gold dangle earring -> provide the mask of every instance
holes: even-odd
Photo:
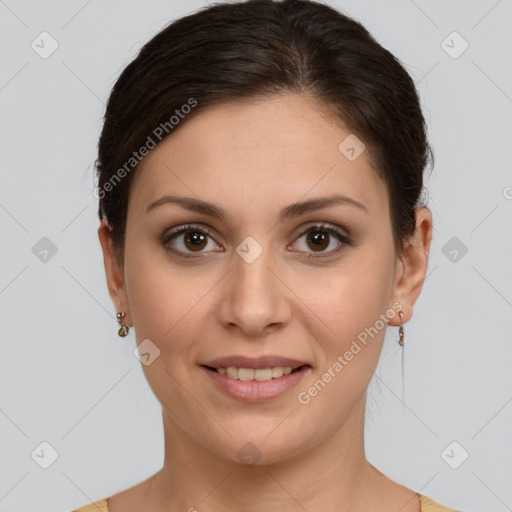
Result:
[[[120,313],[117,313],[117,318],[118,322],[121,326],[118,331],[118,336],[123,337],[127,336],[129,331],[129,327],[123,323],[123,319],[126,313],[122,312],[118,312]]]
[[[399,335],[399,339],[398,344],[399,342],[400,347],[402,347],[401,354],[402,377],[402,385],[403,385],[404,377],[404,355],[405,351],[404,346],[404,334],[403,321],[404,315],[401,309],[398,314],[400,318]],[[402,398],[402,399],[405,403],[405,388],[403,387]]]
[[[404,345],[404,338],[403,319],[404,315],[402,311],[401,311],[398,313],[400,318],[401,324],[399,327],[399,340],[398,342],[401,347],[405,346]]]

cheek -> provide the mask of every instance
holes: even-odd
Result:
[[[320,348],[315,378],[307,386],[303,385],[299,390],[298,401],[311,415],[321,417],[328,413],[333,421],[324,428],[337,428],[346,418],[353,406],[366,390],[378,363],[389,316],[390,307],[388,303],[391,284],[390,262],[385,265],[366,265],[364,259],[359,259],[359,266],[349,273],[345,272],[331,279],[326,291],[310,297],[322,322],[318,322],[314,336]]]
[[[333,270],[327,275],[318,277],[312,287],[312,280],[302,281],[302,285],[297,279],[297,286],[302,286],[300,296],[307,297],[307,304],[324,322],[325,329],[331,334],[330,338],[336,340],[335,344],[351,339],[364,329],[373,325],[390,306],[389,302],[393,288],[394,266],[394,258],[385,251],[373,250],[369,247],[363,251],[358,251],[351,260],[346,262],[337,270]]]
[[[201,339],[197,333],[202,331],[201,320],[205,321],[208,317],[205,297],[218,279],[213,275],[204,271],[200,273],[169,261],[163,252],[142,248],[138,248],[126,253],[126,286],[131,315],[136,329],[138,343],[147,338],[151,339],[162,351],[172,348],[173,353],[178,353],[189,346],[191,339]]]
[[[322,395],[314,407],[322,407],[336,402],[340,419],[354,401],[366,388],[378,363],[387,326],[392,314],[390,299],[392,290],[394,257],[393,252],[383,248],[369,247],[357,252],[357,258],[332,275],[323,288],[323,294],[320,289],[314,294],[309,293],[308,304],[322,320],[314,335],[320,347],[318,375],[322,381],[318,383],[318,389],[310,390]]]
[[[206,331],[205,323],[210,317],[206,311],[208,292],[218,279],[203,272],[201,276],[169,262],[153,251],[138,249],[126,254],[126,286],[131,315],[136,331],[137,345],[148,339],[155,345],[140,345],[149,349],[151,360],[148,364],[143,364],[142,368],[149,384],[158,400],[170,410],[180,410],[188,414],[195,408],[187,394],[183,391],[181,383],[189,382],[191,370],[196,371],[194,368],[200,343]]]

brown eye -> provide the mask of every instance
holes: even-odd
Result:
[[[346,246],[351,245],[351,241],[348,235],[345,235],[333,226],[329,225],[315,225],[310,227],[304,232],[300,236],[294,244],[295,248],[300,251],[308,254],[308,259],[327,257],[335,255],[341,251]],[[304,237],[305,239],[302,243],[301,240]],[[313,254],[318,252],[318,256]],[[326,250],[330,247],[330,250]]]
[[[181,257],[188,258],[200,257],[210,252],[222,252],[223,248],[216,244],[210,232],[205,228],[192,225],[185,225],[170,232],[163,237],[162,243],[167,250]],[[327,257],[333,256],[337,254],[346,246],[351,245],[351,241],[349,236],[342,233],[332,225],[313,225],[301,234],[294,246],[298,251],[308,254],[308,259]],[[304,236],[306,240],[300,242]]]
[[[164,236],[162,243],[167,250],[179,256],[188,257],[199,257],[204,253],[213,251],[218,252],[219,247],[214,241],[209,231],[205,228],[201,228],[191,225],[186,225],[172,231]],[[211,250],[206,250],[209,246]],[[192,255],[195,252],[197,256]]]
[[[193,251],[198,250],[202,250],[206,246],[207,236],[201,232],[197,231],[188,231],[184,233],[184,245],[189,249]]]
[[[330,240],[331,235],[325,232],[314,230],[316,231],[310,231],[307,235],[306,241],[311,248],[315,251],[323,251],[328,247]]]

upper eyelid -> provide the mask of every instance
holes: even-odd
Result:
[[[196,231],[201,231],[213,238],[216,232],[210,226],[206,226],[203,224],[185,224],[176,227],[168,231],[164,232],[163,239],[168,240],[173,236],[178,234],[182,234],[188,230],[198,229]]]

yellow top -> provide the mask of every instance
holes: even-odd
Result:
[[[425,496],[418,493],[420,498],[421,508],[421,512],[461,512],[454,509],[448,508]],[[109,498],[105,498],[87,505],[83,507],[76,509],[71,512],[108,512],[109,510],[107,504]]]

